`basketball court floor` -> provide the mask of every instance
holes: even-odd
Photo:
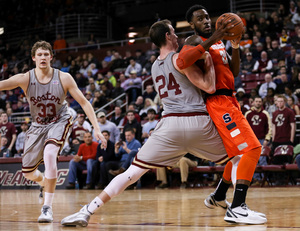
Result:
[[[120,231],[124,230],[129,231],[151,230],[156,231],[187,231],[191,230],[216,231],[293,231],[300,230],[300,192],[299,187],[251,187],[248,192],[247,203],[249,208],[266,214],[268,221],[265,225],[233,225],[228,223],[223,220],[225,211],[221,209],[209,209],[204,206],[203,201],[215,188],[179,189],[164,189],[160,190],[154,189],[128,190],[111,201],[99,210],[91,218],[89,225],[85,228],[79,227],[63,227],[60,223],[61,219],[70,214],[76,212],[85,204],[95,197],[100,192],[97,190],[57,190],[55,196],[53,207],[54,217],[54,222],[50,224],[41,224],[37,223],[37,219],[40,214],[41,205],[38,198],[39,190],[0,190],[0,198],[1,202],[0,213],[0,231],[19,230],[41,231],[64,230],[106,230],[111,231],[116,230]],[[232,187],[227,195],[230,202],[232,199]]]

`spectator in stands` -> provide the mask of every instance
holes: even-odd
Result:
[[[91,92],[87,91],[85,94],[86,99],[92,104],[93,100],[94,100],[93,95]]]
[[[2,136],[1,134],[1,138],[0,143],[1,141],[0,149],[1,149],[0,153],[0,157],[12,157],[11,154],[11,153],[8,149],[7,144],[8,140],[6,136]]]
[[[89,64],[87,60],[83,60],[82,64],[81,64],[79,72],[86,78],[88,78],[88,76],[87,72],[89,68]]]
[[[249,19],[247,21],[247,30],[251,37],[253,36],[253,27],[254,25],[258,25],[259,23],[259,22],[255,13],[251,13]]]
[[[293,47],[297,50],[299,50],[300,48],[300,28],[296,28],[295,31],[296,31],[296,35],[291,37],[291,43]]]
[[[90,123],[85,119],[84,118],[83,124],[82,123],[83,128],[91,132],[92,131],[92,127]],[[77,126],[79,117],[78,118],[78,119],[74,121],[73,126]],[[84,114],[82,110],[79,110],[78,113],[78,115]],[[87,117],[83,117],[85,118]]]
[[[259,89],[259,94],[263,99],[267,96],[267,92],[268,88],[273,88],[275,91],[277,86],[272,80],[272,77],[270,73],[266,73],[264,79],[265,79],[265,83],[262,84]]]
[[[17,131],[14,124],[10,122],[8,122],[8,116],[6,112],[3,112],[1,115],[1,120],[0,127],[1,137],[4,136],[7,138],[7,142],[6,146],[8,149],[8,155],[11,157],[13,153],[12,153],[15,143],[17,135]]]
[[[84,141],[84,136],[88,129],[83,126],[85,121],[85,114],[81,113],[83,114],[78,114],[76,120],[74,122],[71,133],[70,138],[70,142],[71,144],[74,139],[78,139],[80,143],[83,143]]]
[[[60,50],[62,49],[66,49],[67,47],[67,43],[65,39],[61,37],[63,36],[61,34],[57,34],[57,37],[55,41],[54,42],[53,48],[56,53],[66,53],[66,50]]]
[[[252,55],[255,60],[259,60],[261,58],[261,54],[264,50],[262,49],[264,49],[263,44],[259,42],[259,43],[256,44],[256,49],[253,48],[251,51],[252,51]]]
[[[289,83],[287,86],[286,84],[284,91],[285,91],[284,95],[287,99],[289,98],[293,98],[294,103],[297,104],[299,103],[298,97],[294,94],[291,88],[291,86]]]
[[[121,82],[118,80],[116,83],[116,87],[113,88],[111,92],[111,98],[114,99],[118,97],[124,93],[125,92],[123,88],[121,86]],[[116,105],[120,105],[119,106],[124,102],[122,101],[126,98],[124,97],[116,101]]]
[[[190,186],[188,182],[189,168],[192,168],[197,166],[198,164],[198,158],[188,153],[186,155],[179,160],[173,168],[178,168],[180,169],[181,183],[180,188],[182,189],[189,188]],[[157,181],[161,181],[161,183],[155,188],[160,189],[166,188],[168,187],[167,180],[166,172],[166,168],[157,168],[156,173]]]
[[[138,96],[141,95],[142,79],[139,77],[137,77],[137,71],[135,70],[131,70],[130,74],[130,78],[128,79],[124,82],[124,89],[127,94],[128,94],[129,102],[135,101]],[[125,74],[126,76],[126,73]]]
[[[131,77],[130,76],[133,71],[135,71],[137,76],[140,76],[142,72],[142,68],[141,64],[137,63],[134,58],[131,58],[129,62],[131,63],[127,66],[125,73],[125,76],[127,77]]]
[[[118,128],[115,123],[112,122],[106,119],[106,114],[104,112],[100,111],[97,115],[98,123],[101,130],[102,131],[104,130],[109,131],[110,135],[110,141],[114,143],[118,142],[120,138],[120,132]]]
[[[78,88],[82,90],[83,89],[87,86],[88,82],[88,79],[84,77],[83,76],[80,72],[76,72],[75,77],[75,81],[78,87]]]
[[[155,55],[151,55],[149,59],[147,60],[146,61],[145,65],[143,67],[142,75],[151,75],[151,69],[154,62],[157,58],[157,56]]]
[[[134,58],[133,57],[130,50],[126,50],[125,53],[125,55],[123,59],[124,61],[124,66],[127,68],[130,64],[130,60]]]
[[[105,76],[104,74],[103,79],[104,80],[100,81],[100,85],[105,85],[107,89],[111,91],[113,89],[113,85],[112,84],[109,80],[109,78],[106,74]]]
[[[81,68],[77,65],[75,60],[72,60],[70,65],[69,68],[69,72],[74,79],[76,74],[79,70]]]
[[[137,109],[135,103],[131,102],[128,106],[127,113],[128,111],[132,111],[134,112],[134,116],[136,120],[140,123],[141,122],[141,118],[140,117]],[[128,121],[127,116],[127,114],[124,118],[123,127]]]
[[[91,71],[89,72],[91,72],[91,76],[89,77],[93,77],[95,79],[98,72],[98,70],[95,63],[90,63],[88,67],[87,72]]]
[[[16,149],[18,157],[19,156],[21,156],[23,154],[25,138],[26,136],[26,132],[28,129],[28,124],[27,122],[23,122],[21,125],[21,131],[18,135],[16,141],[15,149]]]
[[[273,23],[274,29],[273,31],[277,34],[276,35],[280,33],[281,33],[281,32],[283,28],[283,21],[280,20],[280,19],[276,13],[275,11],[273,14],[274,15],[271,15],[273,19]]]
[[[121,56],[119,52],[116,51],[114,54],[114,58],[111,63],[110,70],[113,72],[121,72],[125,71],[126,67],[124,65],[124,61]]]
[[[84,143],[81,144],[79,148],[78,152],[69,163],[69,173],[68,180],[69,178],[69,183],[66,187],[66,189],[75,189],[75,184],[77,177],[77,171],[87,170],[86,188],[88,189],[92,189],[93,187],[92,170],[93,164],[97,161],[96,158],[97,149],[98,143],[93,141],[91,132],[86,132],[84,136]]]
[[[115,145],[115,152],[117,157],[121,156],[120,162],[117,167],[119,168],[116,170],[112,170],[115,169],[115,166],[110,166],[112,169],[109,170],[109,173],[114,176],[115,176],[124,172],[130,165],[137,153],[141,147],[141,143],[136,139],[135,138],[135,132],[133,128],[129,128],[125,129],[125,137],[126,141],[117,142]]]
[[[279,38],[280,47],[282,48],[288,46],[286,45],[290,45],[290,38],[288,34],[287,35],[287,30],[284,28],[283,27],[281,34],[281,36]]]
[[[98,72],[98,73],[102,73],[100,74],[105,75],[110,69],[109,63],[107,61],[103,60],[101,63],[101,67],[99,67]]]
[[[296,13],[294,13],[291,19],[291,22],[295,25],[293,26],[298,26],[300,23],[300,8],[297,8],[297,9]]]
[[[287,70],[289,73],[293,72],[293,68],[296,64],[296,49],[293,47],[291,47],[290,53],[291,54],[286,57]]]
[[[114,143],[110,141],[110,135],[109,131],[103,129],[102,133],[107,141],[107,146],[105,149],[101,143],[98,145],[97,150],[96,159],[98,160],[95,165],[93,169],[94,173],[95,171],[95,177],[94,175],[95,182],[99,182],[96,185],[96,189],[104,189],[104,188],[109,182],[107,164],[111,161],[115,162],[119,161],[115,154],[115,145]]]
[[[252,52],[247,52],[246,55],[246,60],[244,60],[241,64],[241,73],[244,74],[251,74],[253,69],[254,69],[254,67],[256,60],[253,59]]]
[[[88,38],[87,45],[88,45],[88,49],[96,49],[97,47],[97,45],[96,45],[99,41],[98,42],[94,35],[95,34],[91,33]]]
[[[8,101],[12,104],[13,104],[17,103],[18,99],[17,95],[13,93],[15,92],[12,90],[8,90],[8,96],[7,101]]]
[[[112,84],[113,87],[116,87],[116,83],[117,81],[115,77],[111,71],[108,71],[106,75],[108,77],[108,81]]]
[[[146,58],[145,56],[140,49],[137,49],[135,52],[135,58],[136,62],[140,64],[142,67],[144,66],[146,62]]]
[[[288,78],[286,73],[283,73],[275,77],[273,77],[273,80],[276,84],[277,85],[276,89],[276,93],[283,94],[285,93],[285,87],[289,85],[290,83],[288,82]]]
[[[94,93],[94,97],[92,103],[93,108],[96,110],[97,110],[103,106],[108,102],[105,95],[102,91],[96,90]]]
[[[146,98],[144,102],[144,108],[139,111],[139,114],[142,120],[144,120],[147,115],[148,110],[151,109],[155,110],[156,114],[157,112],[157,106],[150,98]]]
[[[284,51],[280,49],[279,45],[277,40],[273,40],[272,43],[272,52],[271,50],[268,54],[268,57],[272,60],[273,66],[278,64],[280,60],[285,60],[285,56]]]
[[[110,120],[111,122],[115,123],[116,126],[119,127],[123,125],[124,117],[123,112],[122,114],[122,110],[120,106],[115,106],[114,110],[114,114],[112,116]]]
[[[151,100],[155,100],[154,99],[157,93],[158,92],[154,91],[153,85],[147,85],[146,88],[146,90],[143,94],[144,101],[146,98],[150,98]]]
[[[142,110],[144,106],[144,98],[142,96],[138,96],[135,102],[134,102],[136,110],[137,110],[139,113],[141,109]]]
[[[260,142],[263,146],[267,146],[269,143],[271,139],[272,131],[272,125],[269,113],[265,110],[264,110],[262,106],[263,104],[262,98],[260,96],[256,96],[254,99],[253,106],[250,110],[246,112],[245,116],[254,132]]]
[[[64,62],[62,68],[60,70],[63,72],[69,73],[69,66],[67,62]]]
[[[267,50],[267,54],[268,53],[272,51],[272,39],[270,35],[268,35],[265,37],[264,48],[266,52]]]
[[[126,114],[127,120],[126,124],[124,125],[123,132],[120,139],[125,140],[125,131],[129,128],[130,128],[134,129],[135,137],[137,140],[141,141],[142,129],[140,122],[137,121],[135,117],[135,112],[131,110],[128,110]]]
[[[240,47],[243,52],[246,48],[250,48],[253,42],[249,35],[249,33],[244,33],[242,40],[240,42]]]
[[[295,115],[300,115],[300,110],[298,105],[294,103],[296,102],[295,101],[293,97],[288,97],[287,100],[288,107],[294,111]]]
[[[272,132],[273,142],[272,147],[273,151],[280,145],[293,145],[294,141],[295,131],[295,114],[292,109],[287,108],[286,105],[286,100],[285,96],[281,95],[278,95],[276,102],[276,104],[278,108],[273,114],[272,123]]]
[[[150,108],[147,112],[147,116],[148,122],[147,122],[143,125],[142,132],[142,140],[144,144],[147,140],[149,136],[150,130],[153,129],[154,129],[158,122],[159,121],[155,119],[156,115],[156,111],[154,109]]]
[[[119,76],[120,85],[125,91],[125,84],[126,78],[125,74],[121,73]]]
[[[17,103],[17,105],[15,109],[12,111],[16,113],[23,112],[25,111],[25,109],[23,105],[23,101],[19,99]]]
[[[112,60],[112,50],[107,50],[106,52],[106,56],[104,57],[104,61],[107,61],[105,62],[110,63]]]
[[[297,11],[297,6],[294,1],[295,0],[290,0],[289,5],[289,18],[292,18],[293,16]]]
[[[257,72],[262,73],[271,72],[273,67],[273,63],[272,62],[268,57],[267,52],[263,51],[261,53],[261,58],[257,61],[256,62],[252,71],[252,72],[257,73]]]

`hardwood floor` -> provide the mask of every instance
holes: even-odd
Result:
[[[122,194],[112,200],[99,210],[92,216],[89,224],[87,228],[75,227],[64,227],[60,225],[60,220],[64,217],[79,210],[81,205],[84,205],[94,198],[100,191],[94,190],[56,190],[53,207],[54,217],[54,222],[51,224],[41,224],[37,223],[37,219],[40,214],[40,210],[42,205],[38,203],[38,190],[0,190],[0,199],[1,203],[0,212],[0,230],[34,230],[42,231],[59,230],[156,230],[172,231],[195,230],[215,231],[217,230],[228,231],[271,231],[300,230],[300,192],[299,187],[271,187],[257,188],[253,187],[248,190],[247,204],[252,209],[266,214],[268,221],[266,225],[231,225],[223,220],[225,211],[221,209],[207,209],[202,201],[215,189],[211,188],[185,189],[169,189],[157,190],[153,189],[131,190],[127,190]],[[228,193],[228,200],[232,201],[232,188]]]

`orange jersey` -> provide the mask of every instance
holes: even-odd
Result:
[[[216,76],[216,90],[221,89],[227,89],[234,90],[234,77],[230,69],[226,50],[224,45],[222,41],[218,41],[218,42],[214,44],[209,48],[209,52],[213,60]],[[204,42],[207,38],[201,37]]]

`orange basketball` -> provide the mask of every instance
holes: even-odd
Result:
[[[217,19],[216,24],[216,28],[217,30],[221,20],[222,19],[223,19],[223,23],[228,21],[229,20],[233,20],[226,26],[233,25],[235,26],[227,31],[228,33],[232,33],[235,35],[231,36],[224,36],[224,39],[227,40],[233,40],[240,36],[240,35],[244,33],[244,25],[241,19],[237,14],[231,13],[224,13]]]

